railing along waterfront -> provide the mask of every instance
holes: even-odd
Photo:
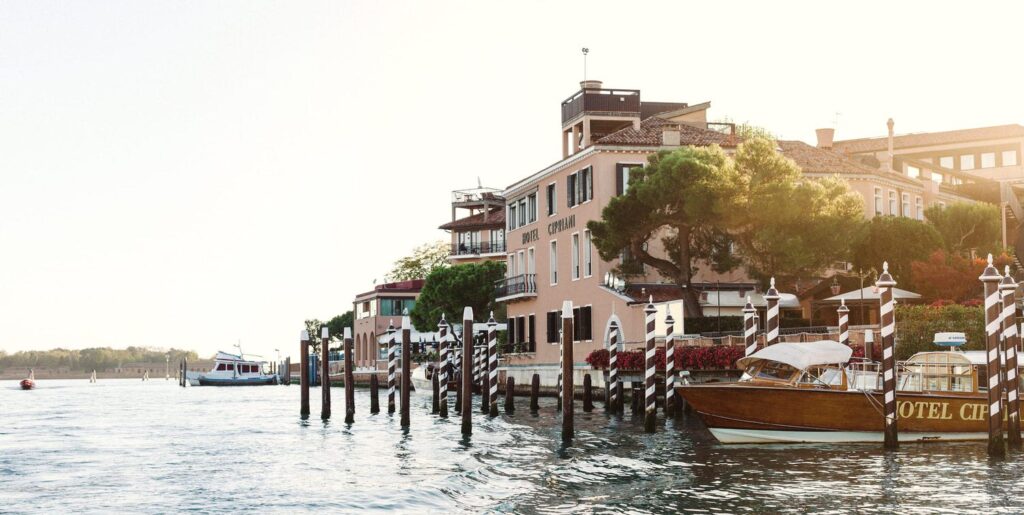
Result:
[[[483,254],[498,253],[504,253],[506,249],[505,242],[480,242],[471,244],[461,243],[451,245],[451,255],[456,256],[471,256]]]
[[[495,285],[495,293],[498,298],[521,294],[536,294],[536,274],[522,274],[498,280]]]

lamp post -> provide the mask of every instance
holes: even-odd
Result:
[[[168,353],[165,357],[165,380],[169,380],[169,360],[170,354]]]

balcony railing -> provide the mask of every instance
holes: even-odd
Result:
[[[465,244],[467,243],[451,244],[451,256],[464,256],[468,257],[482,255],[480,254],[505,253],[506,246],[504,242],[479,242],[481,243]]]
[[[523,274],[502,279],[495,283],[495,291],[497,299],[518,295],[536,295],[536,274]]]
[[[639,116],[640,110],[640,90],[632,90],[590,89],[585,89],[578,92],[564,101],[562,105],[562,120],[563,124],[585,111],[589,112],[635,114]]]

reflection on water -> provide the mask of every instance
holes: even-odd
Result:
[[[1008,461],[989,461],[984,443],[904,444],[897,453],[884,453],[875,445],[718,445],[694,417],[661,422],[655,435],[644,434],[642,417],[608,417],[599,408],[592,413],[576,412],[577,439],[563,446],[554,400],[542,401],[540,414],[530,413],[524,398],[515,414],[492,419],[475,411],[473,436],[464,439],[457,414],[446,420],[430,415],[429,397],[413,396],[412,427],[403,431],[397,414],[370,415],[367,391],[357,391],[356,424],[344,424],[344,415],[322,422],[316,408],[308,419],[298,417],[298,387],[177,388],[172,381],[107,380],[93,385],[85,381],[48,381],[32,392],[17,391],[16,382],[0,382],[0,511],[28,512],[109,511],[167,512],[172,510],[235,511],[254,508],[278,512],[332,510],[579,512],[658,512],[692,510],[722,512],[845,512],[1024,511],[1017,487],[1024,478],[1024,455],[1012,454]],[[336,395],[335,413],[342,413],[343,395]]]

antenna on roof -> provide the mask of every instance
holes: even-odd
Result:
[[[833,124],[833,129],[837,131],[838,127],[839,121],[841,114],[841,113],[837,111],[834,113]]]
[[[587,62],[586,64],[587,59],[587,55],[589,52],[589,48],[585,47],[582,48],[583,60],[583,77],[584,83],[587,79]]]
[[[478,181],[478,188],[481,189],[482,189],[482,183],[480,178],[479,176],[477,177]]]

